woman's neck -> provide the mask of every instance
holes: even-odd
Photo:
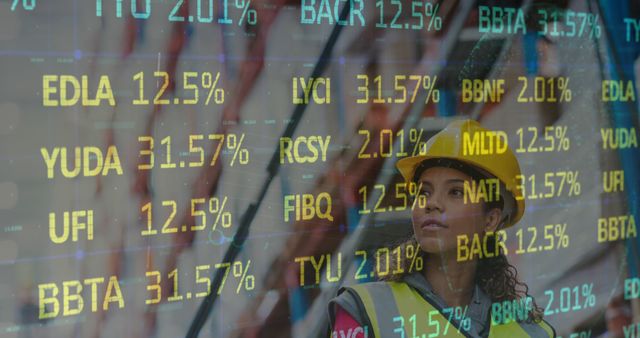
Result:
[[[471,301],[475,284],[474,284],[477,263],[475,260],[466,262],[458,262],[455,255],[443,253],[438,255],[430,254],[426,255],[426,259],[423,274],[433,288],[434,292],[440,296],[449,307],[468,305]]]

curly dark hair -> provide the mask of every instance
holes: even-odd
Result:
[[[501,251],[493,257],[480,259],[478,263],[474,282],[488,295],[492,302],[516,301],[531,298],[532,309],[526,321],[540,322],[543,317],[543,310],[528,293],[529,287],[518,279],[517,269],[509,263],[505,254]],[[457,169],[467,174],[475,181],[492,176],[475,168],[458,161],[446,159],[436,159],[422,162],[415,171],[413,181],[417,181],[423,171],[432,166],[442,166]],[[404,273],[394,274],[388,274],[384,276],[379,276],[379,280],[390,281],[402,281],[407,274],[411,273],[411,260],[404,255],[391,255],[390,264],[401,268]],[[420,250],[422,257],[426,258],[427,254],[421,250],[416,239],[413,235],[398,245],[393,245],[394,250],[406,250],[410,246],[414,250]],[[502,195],[500,199],[487,202],[483,202],[483,208],[486,213],[495,208],[503,209],[504,202]],[[487,248],[488,252],[495,252],[496,240],[487,240]],[[485,235],[488,236],[498,236],[499,232]]]
[[[502,252],[494,257],[479,259],[475,279],[476,284],[488,295],[492,302],[499,302],[519,300],[525,299],[531,297],[532,303],[532,309],[528,317],[527,321],[541,322],[543,315],[543,310],[528,293],[529,287],[518,279],[518,274],[516,268],[508,262],[507,258]],[[379,280],[400,282],[411,272],[416,270],[409,259],[404,255],[399,255],[400,261],[396,255],[390,255],[390,266],[398,267],[405,273],[389,273],[383,276],[379,276]],[[393,246],[394,251],[399,248],[405,253],[408,247],[412,247],[412,250],[419,249],[419,244],[413,235],[411,238],[398,246]],[[421,251],[421,256],[424,260],[428,254]],[[488,247],[496,242],[494,241],[488,241]],[[493,248],[488,248],[488,250],[493,250]]]

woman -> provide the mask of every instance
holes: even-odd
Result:
[[[528,294],[528,287],[518,281],[516,269],[509,264],[503,252],[505,248],[500,236],[504,229],[518,222],[524,213],[524,199],[515,179],[521,173],[516,157],[495,135],[473,120],[459,120],[452,123],[427,142],[426,154],[398,160],[397,166],[406,182],[417,184],[423,197],[416,198],[412,210],[413,236],[403,244],[403,248],[420,248],[425,267],[420,272],[412,268],[411,261],[395,262],[404,266],[405,274],[389,276],[378,282],[366,283],[341,289],[339,295],[329,303],[329,312],[333,337],[410,337],[555,337],[555,330],[542,319],[542,312]],[[475,237],[481,245],[482,254],[460,255],[471,252],[469,248],[461,248],[462,243],[471,243]],[[472,197],[465,194],[483,185],[492,192]],[[482,137],[486,138],[483,147],[480,142]]]

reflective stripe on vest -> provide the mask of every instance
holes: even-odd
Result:
[[[405,283],[397,282],[374,282],[357,285],[351,287],[361,299],[372,326],[376,338],[389,337],[410,337],[471,337],[468,333],[451,322],[434,306],[427,301],[415,290]],[[546,322],[530,323],[513,321],[506,324],[492,324],[489,333],[489,338],[518,337],[555,337],[553,330]]]

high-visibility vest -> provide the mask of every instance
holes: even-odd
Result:
[[[363,304],[370,322],[362,325],[369,325],[376,338],[391,337],[408,338],[419,337],[423,338],[444,337],[471,337],[471,335],[462,328],[456,327],[447,317],[451,318],[451,315],[443,315],[442,311],[422,297],[419,293],[404,282],[372,282],[349,287],[357,293]],[[555,337],[555,331],[546,321],[534,322],[519,322],[513,321],[503,324],[492,323],[489,332],[489,338],[498,338],[531,337],[540,338]]]

